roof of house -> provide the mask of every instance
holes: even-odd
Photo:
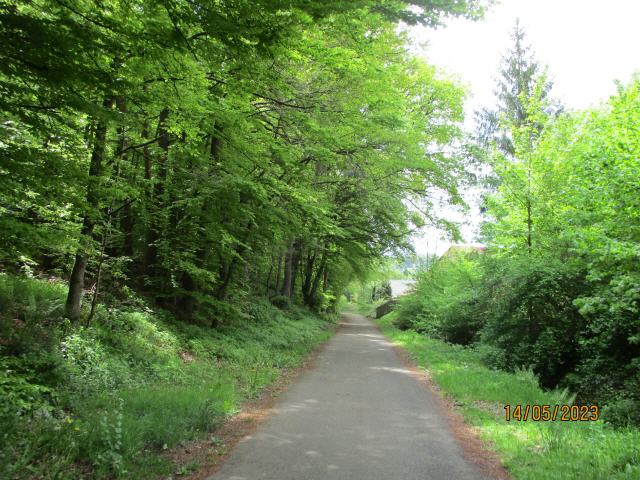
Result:
[[[483,245],[452,245],[441,257],[450,257],[463,254],[475,252],[479,252],[481,253],[485,251],[486,247]]]

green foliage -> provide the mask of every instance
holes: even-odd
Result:
[[[484,109],[478,113],[478,141],[484,147],[491,147],[512,160],[523,160],[522,154],[523,146],[530,148],[536,143],[544,127],[547,117],[556,115],[562,109],[551,100],[550,95],[552,84],[548,79],[546,70],[536,59],[531,46],[527,44],[525,31],[517,19],[511,35],[512,46],[503,55],[495,92],[497,105],[496,110]],[[498,175],[498,183],[507,180]]]
[[[25,367],[24,362],[16,361],[11,358],[5,357],[0,357],[0,368],[2,373],[0,377],[0,396],[4,399],[0,408],[0,419],[4,422],[12,418],[19,417],[33,413],[34,411],[47,410],[49,406],[46,400],[50,396],[51,390],[49,387],[36,383],[38,380],[32,369]]]
[[[0,272],[0,335],[2,339],[1,347],[5,352],[17,356],[42,350],[49,350],[52,345],[58,341],[56,334],[59,327],[64,327],[63,312],[64,297],[66,293],[66,288],[63,284],[56,281],[42,281],[30,278],[14,278]]]
[[[636,261],[638,237],[637,204],[637,183],[634,176],[638,171],[638,130],[633,127],[640,117],[638,106],[639,85],[635,80],[600,110],[562,118],[548,126],[534,154],[536,169],[534,207],[534,246],[550,281],[540,285],[554,302],[558,320],[567,326],[556,332],[557,337],[547,351],[540,349],[540,355],[551,355],[567,374],[562,382],[579,393],[580,397],[637,406],[629,408],[630,415],[635,418],[640,399],[637,394],[638,360],[640,353],[636,339],[640,326],[638,322],[638,265]],[[520,220],[511,214],[499,218],[497,224],[503,232]],[[501,258],[517,268],[518,253]],[[548,267],[552,267],[559,274],[552,273]],[[544,314],[551,321],[553,315]]]
[[[478,253],[470,253],[451,257],[444,257],[416,275],[417,284],[414,293],[400,299],[398,326],[403,329],[411,328],[423,333],[455,343],[468,344],[475,340],[482,325],[481,317],[476,314],[483,297],[479,290],[480,273]]]
[[[389,252],[407,250],[410,232],[427,222],[442,224],[432,205],[433,194],[459,205],[458,182],[466,175],[455,145],[461,140],[463,88],[411,53],[397,22],[437,26],[450,17],[479,18],[491,0],[215,1],[6,1],[0,11],[0,96],[0,269],[13,275],[65,277],[68,285],[0,274],[0,321],[3,393],[9,400],[2,413],[21,412],[22,416],[6,421],[0,476],[12,478],[149,477],[143,466],[158,458],[158,449],[199,434],[277,377],[279,368],[292,366],[326,335],[325,323],[298,305],[320,312],[333,312],[344,288],[355,278],[362,279]]]
[[[372,287],[372,291],[371,300],[374,301],[385,299],[390,299],[392,296],[392,289],[389,281],[386,281]]]
[[[516,27],[514,49],[507,58],[498,91],[500,104],[492,130],[483,132],[482,140],[495,178],[484,202],[486,221],[482,229],[487,252],[473,267],[472,272],[461,276],[466,260],[457,259],[451,265],[443,259],[418,279],[417,294],[404,300],[398,325],[458,343],[476,342],[486,364],[510,371],[531,367],[544,387],[565,386],[576,392],[579,401],[601,403],[607,422],[621,426],[640,423],[640,333],[639,207],[638,175],[640,171],[640,83],[636,78],[627,86],[619,85],[618,92],[607,104],[590,111],[559,115],[548,96],[548,82],[522,44],[522,32]]]
[[[178,2],[173,5],[115,0],[98,5],[77,1],[67,4],[39,0],[26,4],[11,2],[0,12],[0,40],[9,47],[1,52],[0,157],[0,265],[14,271],[26,267],[71,276],[65,315],[75,322],[88,313],[81,310],[85,286],[116,303],[126,288],[145,293],[186,321],[218,323],[238,314],[243,295],[287,296],[315,308],[331,308],[331,301],[352,278],[363,275],[382,253],[406,248],[408,235],[417,224],[438,220],[431,210],[427,187],[460,204],[457,185],[463,167],[450,146],[461,138],[463,89],[408,52],[405,38],[396,27],[397,20],[436,26],[452,15],[478,19],[489,0],[446,1],[262,2]],[[427,219],[409,211],[407,200],[422,204]]]
[[[288,309],[291,303],[291,299],[289,297],[282,295],[278,295],[271,297],[270,302],[275,306],[281,309]]]
[[[531,367],[539,377],[543,386],[550,387],[558,385],[568,373],[574,370],[580,356],[578,339],[584,330],[584,321],[573,304],[573,299],[584,290],[584,273],[580,266],[567,262],[561,262],[554,258],[524,255],[520,257],[513,257],[507,262],[502,259],[486,259],[483,279],[483,289],[480,293],[485,300],[483,306],[484,320],[481,332],[481,341],[498,349],[502,354],[499,359],[493,359],[492,366],[509,370],[524,366]]]

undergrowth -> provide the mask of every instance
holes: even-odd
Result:
[[[328,321],[293,306],[284,312],[274,307],[267,300],[257,299],[244,307],[242,321],[231,319],[217,329],[178,322],[166,312],[150,310],[139,300],[135,306],[108,309],[100,305],[90,326],[72,327],[62,316],[66,286],[59,282],[0,275],[0,479],[152,478],[171,473],[174,466],[161,454],[182,442],[205,435],[238,410],[243,400],[258,395],[263,388],[275,380],[282,369],[296,366],[312,349],[329,336]]]
[[[435,382],[446,396],[453,399],[468,423],[474,426],[483,438],[500,456],[505,466],[514,478],[520,480],[572,479],[589,480],[620,479],[640,479],[640,431],[636,428],[615,428],[600,420],[596,422],[565,422],[505,421],[504,405],[541,405],[570,404],[573,400],[567,391],[540,389],[537,377],[529,370],[522,370],[512,373],[487,368],[481,361],[481,352],[473,348],[454,345],[428,337],[411,330],[402,331],[393,325],[398,312],[393,312],[376,321],[384,333],[394,342],[405,348],[419,366],[428,369]]]

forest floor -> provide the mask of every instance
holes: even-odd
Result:
[[[504,477],[499,465],[485,459],[479,466],[474,460],[491,455],[468,447],[480,445],[468,439],[460,441],[464,427],[452,428],[451,418],[440,398],[416,378],[416,371],[406,364],[391,344],[369,320],[359,315],[346,313],[338,331],[315,360],[315,367],[296,381],[277,403],[268,419],[240,443],[212,478],[219,480],[235,478],[320,479],[429,479],[454,478],[462,480]]]

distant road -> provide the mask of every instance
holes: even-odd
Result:
[[[271,418],[261,425],[253,436],[241,442],[210,480],[479,480],[484,478],[476,468],[465,459],[437,405],[432,393],[415,379],[397,356],[391,345],[367,319],[358,315],[346,314],[340,329],[317,359],[314,369],[304,374],[281,398]]]

